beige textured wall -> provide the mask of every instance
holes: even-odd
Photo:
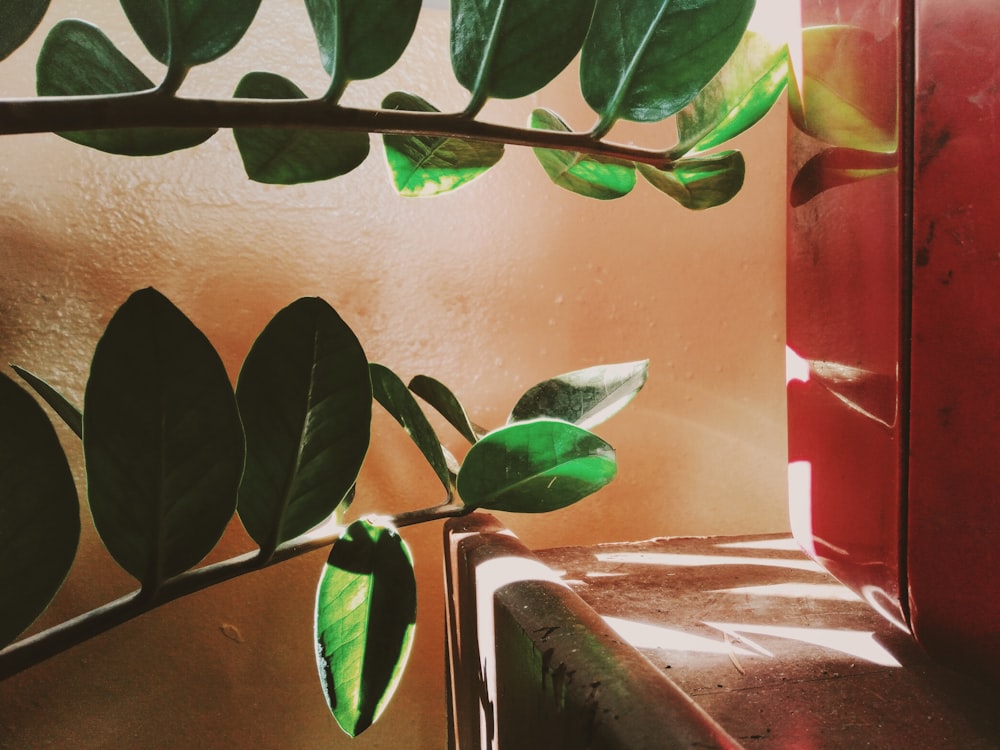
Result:
[[[784,330],[784,113],[782,107],[739,142],[750,162],[746,189],[730,205],[704,213],[688,213],[647,186],[612,204],[588,201],[551,187],[529,152],[513,150],[494,172],[456,194],[434,200],[402,200],[391,192],[378,149],[360,170],[333,183],[271,188],[246,181],[228,132],[195,150],[152,160],[132,160],[90,152],[49,135],[0,138],[0,361],[24,364],[79,400],[92,347],[113,309],[138,287],[155,284],[207,332],[234,375],[253,338],[274,312],[301,295],[322,295],[354,326],[369,355],[407,378],[422,371],[448,382],[485,426],[498,425],[523,389],[548,375],[600,363],[651,357],[650,384],[631,407],[598,431],[619,449],[620,479],[597,496],[552,516],[505,519],[529,545],[559,546],[665,535],[761,532],[785,529]],[[383,722],[353,744],[341,738],[323,703],[312,662],[311,611],[322,552],[178,601],[0,685],[0,750],[45,747],[102,748],[322,748],[444,747],[443,639],[439,524],[405,531],[416,557],[420,589],[418,638],[409,673]],[[250,35],[232,55],[194,76],[185,91],[228,96],[243,72],[262,68],[289,75],[311,94],[323,91],[322,71],[309,41],[288,45],[269,37],[310,39],[301,2],[267,0]],[[438,502],[434,478],[393,423],[379,416],[356,507],[360,512],[395,511]],[[446,15],[425,17],[404,62],[382,79],[350,89],[348,101],[372,105],[394,87],[412,90],[449,109],[464,104],[448,64]],[[133,583],[109,559],[86,518],[78,563],[43,624],[77,614],[131,590]],[[486,116],[519,124],[536,103],[554,108],[578,128],[592,124],[571,72],[532,100],[489,105]],[[44,25],[75,14],[97,23],[153,73],[115,3],[55,0]],[[0,66],[0,96],[30,95],[37,40]],[[212,560],[251,549],[235,524]],[[671,133],[661,126],[622,134],[669,146]]]

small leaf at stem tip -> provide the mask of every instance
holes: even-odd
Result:
[[[343,132],[326,132],[304,129],[262,128],[234,128],[233,133],[248,177],[257,182],[269,184],[288,185],[327,180],[347,174],[364,162],[369,153],[370,141],[367,133]],[[282,99],[295,100],[307,97],[293,82],[276,74],[264,72],[250,72],[241,80],[234,94],[236,98],[278,100]]]
[[[417,375],[408,383],[408,388],[423,399],[434,408],[464,437],[471,443],[475,443],[485,432],[482,428],[474,424],[469,418],[467,412],[453,392],[441,382],[429,376],[423,375]]]
[[[646,382],[648,370],[648,360],[617,364],[594,366],[560,375],[542,382],[528,389],[513,408],[507,423],[525,421],[542,417],[565,420],[587,429],[605,421],[619,412],[637,395]]]
[[[565,421],[548,419],[538,419],[508,425],[490,432],[469,449],[458,476],[457,487],[465,507],[524,513],[548,512],[568,506],[604,487],[614,478],[617,468],[614,448],[589,431]]]
[[[371,363],[370,367],[374,397],[403,428],[420,450],[441,482],[450,501],[453,493],[451,474],[440,440],[410,391],[403,382],[392,370],[381,364]]]
[[[30,395],[4,374],[0,376],[0,549],[0,649],[11,642],[45,610],[69,572],[77,549],[81,528],[79,503],[71,470],[54,429],[42,409]]]
[[[16,365],[12,365],[12,369],[35,390],[38,394],[69,427],[77,437],[82,437],[82,415],[78,407],[74,405],[64,396],[45,381],[32,373]]]
[[[416,584],[410,550],[394,530],[374,520],[362,519],[351,524],[332,548],[317,589],[315,624],[315,640],[318,671],[327,703],[342,730],[354,738],[380,717],[398,686],[411,650],[416,617]]]
[[[40,23],[49,5],[50,0],[5,0],[2,5],[3,22],[0,26],[0,60],[5,59],[23,44],[31,35]]]
[[[550,179],[560,187],[583,196],[604,200],[616,199],[628,194],[636,184],[635,163],[605,157],[586,155],[576,152],[535,147],[534,153]],[[571,132],[565,122],[555,113],[545,109],[535,109],[532,114],[530,124],[532,128],[565,132]]]
[[[394,184],[399,194],[405,197],[430,197],[450,192],[467,184],[485,173],[504,156],[504,144],[435,136],[384,134],[383,139],[387,164]],[[415,95],[403,92],[392,92],[382,102],[383,109],[425,112],[439,111],[425,100]]]
[[[36,90],[40,96],[80,96],[131,93],[152,90],[155,85],[132,62],[121,53],[101,30],[90,24],[71,19],[58,22],[50,31],[41,49],[36,67],[37,75]],[[130,156],[153,156],[193,147],[209,139],[217,130],[210,128],[134,128],[60,132],[60,136],[76,143],[109,153]]]
[[[745,162],[740,151],[726,151],[715,154],[678,160],[669,170],[660,170],[645,164],[638,164],[639,172],[655,187],[688,209],[701,210],[721,205],[732,199],[742,187],[745,174]]]

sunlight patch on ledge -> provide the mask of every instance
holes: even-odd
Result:
[[[823,573],[822,568],[813,561],[806,559],[794,559],[749,557],[722,555],[708,555],[632,552],[619,552],[615,553],[600,553],[595,556],[598,561],[608,563],[686,567],[703,567],[717,565],[739,565],[784,568],[812,572]]]

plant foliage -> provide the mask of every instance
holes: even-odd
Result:
[[[413,36],[421,0],[305,0],[320,64],[330,79],[326,92],[312,98],[290,79],[269,71],[248,71],[234,90],[234,100],[190,100],[179,95],[188,71],[223,57],[241,41],[256,17],[261,0],[120,0],[133,30],[162,69],[148,76],[98,28],[82,20],[66,19],[51,27],[37,61],[37,101],[0,103],[0,133],[53,131],[79,144],[120,155],[150,156],[198,146],[222,128],[232,128],[248,178],[267,184],[292,184],[333,179],[355,170],[369,156],[369,134],[381,133],[391,179],[400,196],[432,196],[450,192],[484,174],[503,158],[505,144],[532,145],[544,171],[558,187],[595,199],[618,198],[633,190],[637,171],[662,192],[689,208],[702,209],[729,201],[743,184],[744,160],[731,152],[705,163],[707,149],[719,147],[763,117],[786,84],[787,51],[746,30],[756,2],[750,0],[452,0],[450,34],[452,73],[469,94],[462,112],[447,114],[416,92],[391,92],[373,109],[346,108],[338,103],[351,82],[373,78],[396,66]],[[592,129],[574,132],[556,112],[538,107],[520,129],[478,119],[489,99],[518,99],[538,93],[575,59],[579,60],[580,94],[597,116]],[[676,116],[679,141],[669,149],[645,149],[605,139],[619,120],[654,123]],[[0,60],[30,37],[49,3],[37,1],[5,4],[5,25],[0,32]],[[61,107],[41,100],[62,97]],[[689,152],[700,161],[684,161]]]

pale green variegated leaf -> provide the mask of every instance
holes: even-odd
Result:
[[[676,119],[679,143],[671,152],[678,156],[688,153],[705,151],[723,143],[745,131],[761,119],[775,103],[787,84],[789,58],[787,45],[776,45],[762,35],[754,32],[746,32],[740,44],[726,64],[687,107],[678,112]]]
[[[78,437],[82,437],[82,415],[78,407],[74,405],[65,397],[44,380],[30,372],[13,364],[12,369],[41,397]]]
[[[421,7],[421,0],[306,0],[306,5],[319,47],[322,64],[334,82],[332,87],[335,91],[350,80],[363,80],[375,77],[386,71],[397,61],[411,39]]]
[[[131,93],[154,89],[154,84],[116,48],[109,38],[98,27],[76,20],[66,20],[58,23],[50,31],[41,49],[37,63],[37,91],[40,96],[77,96]],[[132,156],[146,156],[159,155],[196,146],[210,138],[217,130],[206,128],[136,128],[62,132],[58,134],[74,142],[109,153]]]
[[[81,529],[79,504],[71,470],[52,425],[34,399],[6,376],[0,375],[0,593],[0,648],[11,642],[44,611],[66,577],[75,556]]]
[[[352,491],[368,448],[370,437],[372,394],[367,360],[358,338],[333,309],[320,298],[302,298],[277,313],[257,338],[245,360],[238,379],[236,396],[246,435],[247,458],[238,501],[239,516],[251,537],[269,554],[282,543],[300,535],[327,519]]]
[[[449,388],[439,381],[429,376],[417,375],[408,383],[408,388],[423,399],[434,408],[464,437],[471,443],[475,443],[486,431],[471,421],[465,409],[457,398]]]
[[[229,52],[241,39],[249,27],[260,5],[260,0],[121,0],[121,4],[133,28],[152,56],[165,65],[169,63],[185,68],[210,62]]]
[[[582,48],[581,63],[581,88],[586,101],[601,117],[595,133],[604,135],[618,119],[646,122],[659,121],[674,114],[689,103],[720,69],[738,45],[754,8],[754,0],[602,0],[597,6],[592,27]]]
[[[605,200],[618,198],[630,193],[636,182],[635,165],[631,162],[555,149],[534,148],[534,153],[548,176],[558,186],[575,193],[588,197]],[[531,115],[531,128],[566,132],[570,132],[570,128],[557,114],[545,109],[535,109]]]
[[[5,59],[25,42],[39,25],[49,6],[51,0],[0,0],[0,52],[0,60]]]
[[[223,362],[203,334],[168,300],[153,288],[137,291],[114,313],[96,348],[86,388],[83,415],[83,447],[93,522],[112,557],[147,589],[153,592],[163,581],[192,567],[214,547],[235,511],[237,492],[244,461],[244,438],[235,398]]]
[[[352,523],[332,548],[318,587],[315,620],[315,641],[319,674],[327,703],[340,727],[350,736],[356,736],[373,724],[383,712],[399,683],[411,650],[416,616],[416,583],[409,549],[395,531],[372,520],[360,520]]]
[[[393,371],[381,364],[371,363],[370,368],[373,393],[375,398],[404,429],[420,450],[441,482],[450,498],[452,494],[452,482],[447,460],[437,435],[411,393],[403,382]]]
[[[709,155],[678,160],[669,170],[660,170],[645,164],[638,164],[639,172],[655,187],[688,209],[699,210],[721,205],[732,199],[742,187],[745,175],[745,162],[741,152],[732,150]]]
[[[517,422],[544,417],[563,420],[588,429],[609,419],[631,402],[645,384],[647,378],[648,360],[595,366],[560,375],[537,384],[524,393],[513,408],[508,423]]]
[[[327,180],[347,174],[364,162],[369,153],[370,141],[368,134],[359,132],[327,132],[305,129],[263,127],[259,128],[234,128],[233,133],[247,174],[250,179],[261,183],[285,185]],[[306,95],[292,82],[276,74],[264,72],[252,72],[243,77],[234,94],[235,98],[278,100],[305,99]]]
[[[383,138],[387,163],[396,189],[403,197],[428,197],[452,191],[470,182],[485,173],[501,159],[504,153],[504,144],[435,136],[385,134]],[[419,96],[403,92],[392,92],[382,102],[383,109],[425,112],[439,111]]]
[[[547,512],[568,506],[604,487],[615,477],[617,466],[614,449],[594,434],[578,426],[561,420],[538,419],[508,425],[488,433],[469,449],[458,476],[457,485],[460,496],[465,507],[525,513]]]
[[[561,72],[577,54],[587,34],[596,0],[451,0],[451,59],[456,78],[473,95],[468,110],[475,113],[487,98],[511,99],[526,96],[539,90]]]

